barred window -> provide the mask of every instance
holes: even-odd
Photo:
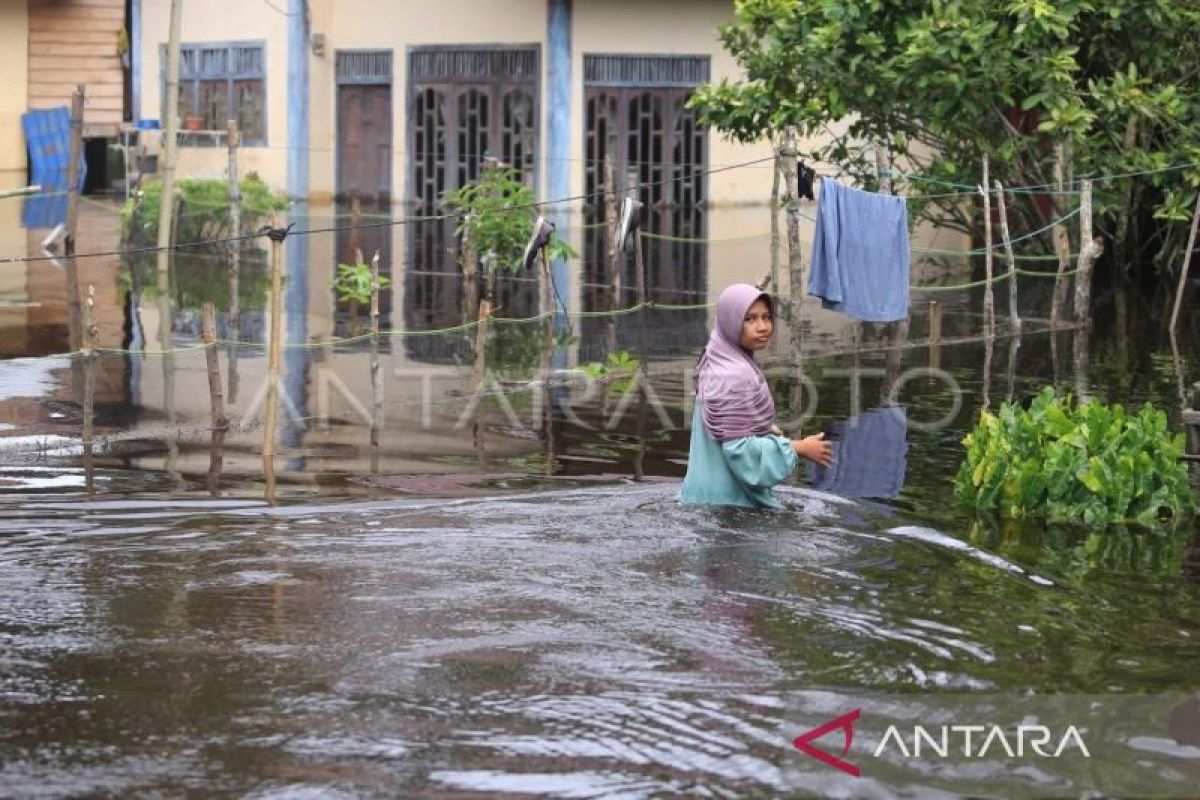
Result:
[[[242,145],[266,145],[265,58],[265,42],[233,42],[228,43],[182,44],[180,50],[179,119],[181,133],[180,144],[199,146],[215,146],[225,144],[223,138],[211,135],[212,131],[224,132],[230,119],[237,119]],[[166,48],[164,44],[161,48],[164,106],[165,96]]]

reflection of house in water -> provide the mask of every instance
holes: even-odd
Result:
[[[607,210],[604,198],[608,162],[617,196],[624,197],[634,186],[646,209],[642,230],[659,238],[646,238],[643,242],[648,301],[675,304],[705,303],[708,280],[707,247],[703,241],[681,241],[705,238],[707,136],[685,104],[696,86],[709,80],[709,61],[707,56],[655,56],[587,55],[584,59],[585,103],[585,184],[583,311],[610,310],[612,270],[608,255]],[[677,343],[692,346],[704,340],[706,309],[673,311],[672,324],[656,329],[655,349],[673,344],[661,336],[680,337]],[[601,359],[609,320],[588,317],[582,322],[583,360]],[[616,307],[623,308],[637,304],[636,267],[633,257],[620,253],[622,291]],[[608,343],[622,349],[634,346],[637,317],[616,318],[615,340]]]

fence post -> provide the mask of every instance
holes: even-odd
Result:
[[[983,200],[984,227],[985,285],[983,304],[985,332],[994,330],[995,318],[994,293],[994,257],[992,235],[992,222],[990,180],[990,159],[986,152],[983,156],[982,169],[983,182],[979,190]]]
[[[1015,332],[1019,333],[1021,328],[1021,321],[1018,309],[1017,278],[1015,258],[1008,226],[1004,188],[1000,182],[996,180],[995,187],[997,192],[998,210],[1006,258],[1008,265],[1008,285],[1010,328]]]
[[[1092,221],[1092,180],[1084,180],[1082,185],[1080,250],[1077,269],[1074,313],[1076,322],[1082,324],[1090,320],[1090,302],[1092,269],[1095,261],[1103,252],[1104,246],[1102,237],[1093,237]]]
[[[72,96],[70,127],[70,147],[68,167],[67,206],[65,225],[64,253],[67,257],[64,262],[70,318],[69,325],[70,346],[73,351],[84,345],[84,336],[78,272],[78,266],[75,258],[78,211],[80,189],[79,184],[80,164],[82,160],[82,130],[85,99],[85,87],[80,83]]]
[[[270,334],[268,356],[268,390],[265,415],[262,453],[266,482],[266,499],[270,504],[275,504],[276,478],[274,468],[275,432],[276,425],[282,348],[282,308],[283,260],[282,255],[283,239],[271,237],[270,272],[271,276],[270,299]],[[274,214],[271,224],[272,228],[279,229],[279,218]]]
[[[1062,307],[1065,303],[1067,292],[1066,272],[1070,261],[1070,238],[1066,225],[1059,222],[1054,225],[1053,234],[1054,245],[1058,258],[1058,263],[1050,318],[1052,327],[1056,327],[1060,324]],[[1055,218],[1061,218],[1063,204],[1061,198],[1065,189],[1066,149],[1064,144],[1058,143],[1055,147],[1054,177],[1057,194],[1054,206]]]
[[[380,286],[380,251],[376,249],[371,262],[372,274],[370,314],[371,350],[370,372],[373,395],[373,404],[372,423],[370,435],[371,459],[371,474],[378,474],[380,435],[383,417],[383,389],[380,377],[379,348],[380,322],[379,300]]]
[[[219,482],[223,461],[223,448],[225,434],[228,428],[222,389],[219,360],[216,342],[215,305],[210,302],[205,302],[202,307],[202,341],[205,347],[207,372],[210,395],[211,430],[210,459],[208,478],[208,491],[215,496],[219,493]]]
[[[89,284],[87,298],[83,306],[83,325],[85,372],[82,430],[82,441],[86,491],[89,496],[94,495],[94,400],[97,362],[98,332],[94,319],[94,286]]]

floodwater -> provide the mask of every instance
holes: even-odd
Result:
[[[376,411],[369,343],[327,344],[361,329],[327,294],[328,266],[314,239],[288,280],[274,502],[264,498],[262,409],[267,397],[262,256],[248,256],[239,328],[220,317],[219,367],[231,430],[213,433],[205,352],[154,353],[164,329],[152,273],[127,264],[89,265],[84,280],[118,302],[99,311],[102,345],[129,351],[68,358],[61,298],[26,310],[42,327],[0,322],[9,358],[0,368],[0,796],[495,797],[1078,796],[1087,788],[1134,793],[1145,768],[1163,781],[1156,795],[1191,796],[1200,777],[1200,741],[1162,731],[1119,740],[1127,758],[1080,775],[1054,762],[927,765],[873,758],[860,739],[846,757],[863,769],[857,779],[795,749],[797,734],[855,708],[900,703],[919,718],[948,698],[998,702],[1044,696],[1187,696],[1200,688],[1200,527],[1161,532],[1000,525],[976,520],[949,501],[963,436],[983,405],[1027,398],[1049,382],[1083,395],[1163,407],[1177,430],[1188,389],[1200,376],[1195,320],[1172,346],[1162,332],[1162,309],[1121,294],[1103,298],[1092,333],[1045,331],[1045,286],[1029,287],[1023,335],[980,338],[977,292],[916,300],[908,331],[846,323],[814,308],[802,327],[802,382],[782,330],[768,358],[784,423],[837,436],[845,456],[836,474],[807,473],[780,491],[784,512],[687,508],[675,500],[687,453],[691,366],[704,340],[709,310],[665,308],[618,317],[590,316],[587,271],[565,266],[571,314],[543,323],[497,323],[478,368],[473,329],[401,336],[461,324],[452,274],[395,273],[379,355],[383,403]],[[197,342],[199,301],[225,277],[219,258],[177,263],[168,339],[175,349]],[[661,272],[657,300],[685,305],[713,297],[759,240],[724,255],[715,244],[684,277]],[[620,348],[644,359],[645,392],[571,371]],[[536,292],[513,281],[503,302],[515,317],[536,313]],[[85,448],[83,395],[92,387],[94,440]],[[26,287],[55,280],[52,266],[29,266]],[[845,756],[835,733],[822,746]],[[929,342],[940,314],[942,344]]]

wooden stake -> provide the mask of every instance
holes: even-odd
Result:
[[[85,94],[84,85],[78,85],[72,97],[71,116],[71,137],[68,167],[67,210],[65,225],[64,253],[67,257],[64,261],[64,271],[67,284],[69,311],[69,342],[72,350],[78,350],[84,343],[84,337],[77,261],[75,256],[79,197],[79,178],[83,143],[82,134]]]
[[[1058,264],[1050,318],[1052,327],[1056,327],[1060,324],[1062,308],[1066,301],[1068,286],[1065,274],[1068,269],[1070,261],[1070,239],[1067,226],[1061,222],[1055,224],[1053,231],[1053,240],[1058,259]],[[1054,177],[1057,194],[1054,206],[1056,218],[1061,218],[1063,214],[1063,204],[1061,198],[1066,186],[1065,176],[1067,155],[1065,145],[1059,142],[1055,147]]]
[[[282,349],[282,325],[283,241],[271,239],[270,333],[268,357],[268,385],[262,451],[264,471],[266,476],[266,499],[270,504],[275,504],[276,480],[274,468],[275,434],[278,406],[278,390],[280,383],[280,373]],[[272,228],[280,228],[278,216],[272,218]]]
[[[380,322],[379,300],[380,286],[380,251],[376,249],[371,262],[372,274],[370,315],[371,349],[370,371],[373,394],[373,404],[372,423],[370,435],[371,459],[371,474],[378,474],[380,437],[383,420],[383,388],[380,376],[379,350]]]
[[[1008,284],[1010,328],[1015,332],[1019,333],[1021,326],[1021,320],[1019,315],[1016,264],[1010,236],[1007,218],[1004,188],[1000,182],[996,180],[995,184],[1003,244],[1008,265]]]
[[[1181,308],[1191,261],[1193,257],[1197,235],[1197,230],[1200,225],[1200,195],[1198,193],[1187,244],[1181,264],[1179,280],[1170,321],[1170,331],[1174,331],[1176,327]]]
[[[1075,318],[1077,323],[1084,324],[1090,319],[1090,302],[1092,270],[1095,262],[1102,254],[1104,249],[1103,239],[1092,235],[1092,194],[1093,186],[1091,180],[1084,180],[1082,185],[1081,208],[1081,244],[1075,286]]]
[[[85,353],[85,372],[82,429],[82,441],[86,491],[89,496],[94,495],[94,401],[97,361],[95,350],[98,346],[98,331],[94,321],[94,286],[89,284],[88,295],[83,308],[84,322],[83,330]]]
[[[994,292],[994,259],[992,235],[992,218],[991,203],[989,154],[983,153],[983,181],[980,190],[983,200],[984,226],[985,290],[983,302],[984,324],[986,332],[994,331],[995,319]]]
[[[216,342],[215,306],[210,302],[205,302],[202,307],[202,340],[205,346],[207,371],[210,393],[211,434],[210,451],[210,460],[207,483],[209,492],[215,497],[220,493],[219,484],[222,468],[224,439],[228,427],[222,390],[219,360]]]
[[[229,426],[225,414],[219,360],[216,344],[215,306],[210,302],[205,302],[202,306],[202,340],[206,350],[206,361],[210,394],[210,404],[212,424],[214,428]]]

